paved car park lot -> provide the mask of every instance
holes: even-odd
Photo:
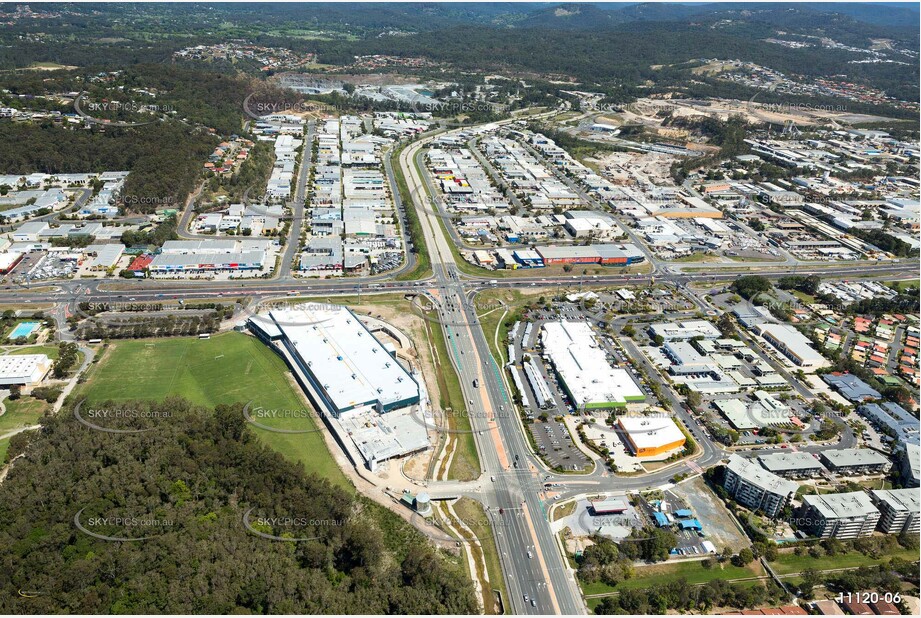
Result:
[[[530,429],[540,452],[552,466],[567,470],[583,470],[589,462],[588,457],[575,445],[564,423],[550,419],[546,422],[536,421],[530,425]]]

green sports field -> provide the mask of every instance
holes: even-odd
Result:
[[[177,338],[119,341],[113,343],[102,353],[100,362],[91,369],[88,381],[79,388],[77,396],[93,403],[139,399],[160,400],[177,394],[203,406],[252,402],[251,409],[282,410],[275,418],[258,418],[261,424],[288,430],[318,429],[317,422],[303,413],[311,408],[291,377],[287,367],[277,355],[256,339],[239,333],[226,333],[204,340],[193,338]],[[329,452],[320,432],[293,434],[277,433],[253,427],[254,431],[268,444],[287,458],[302,462],[308,470],[344,487],[351,487]]]

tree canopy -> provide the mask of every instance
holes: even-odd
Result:
[[[19,435],[10,447],[10,457],[23,453],[0,488],[0,611],[6,613],[144,613],[442,614],[476,612],[476,604],[466,577],[453,563],[434,551],[416,531],[380,507],[312,475],[262,444],[246,425],[240,405],[200,408],[179,397],[160,402],[123,402],[82,407],[81,417],[106,428],[149,429],[143,432],[118,434],[93,429],[79,422],[71,409],[43,420],[43,430]],[[133,541],[107,541],[95,535],[137,539]],[[258,534],[309,540],[278,541]]]

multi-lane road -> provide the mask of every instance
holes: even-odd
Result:
[[[472,298],[483,289],[537,287],[564,290],[588,285],[605,286],[668,281],[690,294],[702,311],[710,308],[686,287],[691,283],[727,284],[744,271],[673,272],[669,267],[653,261],[654,273],[642,275],[611,274],[594,277],[547,276],[525,273],[499,278],[465,275],[458,269],[443,219],[432,206],[434,190],[418,165],[424,145],[444,129],[431,133],[403,148],[398,162],[413,202],[403,204],[389,157],[384,161],[407,246],[410,241],[405,209],[412,208],[419,216],[433,274],[419,281],[398,281],[395,277],[415,267],[414,255],[409,252],[401,270],[383,275],[323,281],[297,279],[292,271],[299,244],[308,182],[314,126],[310,122],[292,206],[292,222],[279,267],[271,278],[246,281],[174,281],[152,280],[125,281],[77,280],[36,284],[29,288],[9,284],[0,291],[0,303],[55,304],[52,315],[62,323],[66,309],[81,301],[108,302],[123,300],[141,302],[197,298],[211,298],[250,303],[294,293],[311,297],[390,292],[426,292],[438,309],[451,360],[459,377],[482,469],[482,476],[473,484],[431,481],[428,488],[434,498],[444,493],[469,495],[481,501],[491,521],[509,595],[506,609],[520,614],[577,614],[586,612],[578,586],[560,551],[547,517],[548,503],[542,491],[544,482],[561,484],[560,500],[589,492],[642,489],[666,484],[675,473],[673,468],[640,477],[614,477],[601,468],[574,481],[571,476],[549,472],[530,449],[519,416],[511,401],[502,370],[491,355],[487,337],[479,323]],[[814,268],[810,271],[825,277],[847,278],[872,274],[880,279],[917,276],[917,263],[897,262],[880,264],[848,264]],[[702,449],[695,465],[706,468],[726,456],[723,448],[697,436]],[[697,424],[677,400],[668,402],[689,429]],[[790,270],[759,265],[757,272],[771,278],[785,276]],[[636,350],[628,350],[634,358],[644,359]]]
[[[420,217],[433,268],[435,288],[429,292],[437,304],[452,363],[457,371],[466,403],[483,473],[477,497],[488,511],[494,532],[509,595],[505,602],[517,613],[538,614],[573,614],[584,613],[578,588],[559,551],[539,497],[541,469],[534,464],[517,415],[476,316],[476,312],[455,263],[452,251],[438,217],[428,205],[424,192],[412,190],[414,205]],[[414,161],[425,140],[407,147],[401,154],[400,162],[404,175],[411,187],[420,188],[426,186]]]

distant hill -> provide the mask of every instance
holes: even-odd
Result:
[[[569,3],[546,7],[531,13],[516,25],[520,27],[533,28],[568,29],[589,30],[608,28],[621,22],[621,13],[613,11],[607,11],[594,4],[584,3]]]

